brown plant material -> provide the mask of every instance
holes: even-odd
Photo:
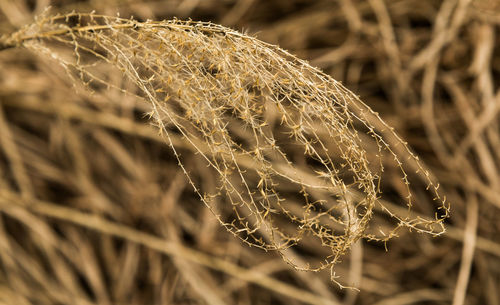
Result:
[[[149,102],[153,109],[150,114],[201,201],[210,209],[224,227],[247,244],[267,250],[277,250],[286,261],[298,269],[318,271],[330,266],[334,280],[333,266],[360,237],[384,242],[397,235],[401,227],[439,236],[443,231],[442,220],[448,216],[448,207],[437,191],[438,187],[407,146],[380,117],[337,81],[282,49],[221,26],[208,23],[185,21],[139,22],[134,20],[92,14],[71,13],[65,15],[41,16],[32,24],[2,39],[4,46],[21,46],[54,59],[75,79],[79,78],[91,90],[98,91],[113,87],[125,94],[131,94]],[[300,244],[303,238],[316,240],[331,252],[315,265],[297,263],[283,251]],[[407,216],[401,217],[384,204],[380,187],[386,170],[400,173],[399,190],[406,201],[395,203],[408,209]],[[440,211],[433,220],[412,216],[413,192],[409,179],[417,179],[417,187],[426,188]],[[393,228],[367,232],[376,205],[391,218]],[[209,168],[214,184],[207,190],[192,170],[187,169],[186,159]],[[125,83],[117,88],[101,72],[110,69],[126,77]],[[186,149],[195,155],[183,158]]]
[[[500,197],[499,85],[499,16],[497,0],[310,0],[176,0],[154,1],[119,0],[101,1],[71,0],[0,0],[0,34],[10,35],[39,15],[50,2],[55,12],[96,11],[103,15],[135,16],[140,21],[178,18],[210,21],[243,31],[304,58],[354,92],[408,143],[451,203],[450,217],[444,221],[446,232],[438,237],[398,230],[398,238],[382,243],[359,238],[334,266],[337,282],[357,289],[342,290],[332,283],[328,272],[301,272],[287,265],[278,253],[299,266],[319,267],[333,252],[307,231],[296,245],[277,251],[265,251],[248,246],[227,232],[193,190],[165,138],[144,114],[154,110],[143,91],[114,65],[79,49],[85,69],[110,84],[109,88],[93,80],[86,85],[70,66],[70,76],[55,59],[15,44],[0,53],[0,303],[15,304],[438,304],[499,305],[500,243],[498,238]],[[377,160],[378,147],[361,123],[353,118],[353,130],[358,130],[372,173],[378,173],[380,161],[384,167],[378,200],[364,234],[389,233],[399,223],[382,209],[382,205],[403,220],[409,215],[400,171],[387,151]],[[432,216],[439,205],[425,189],[425,181],[398,141],[374,116],[366,117],[404,164],[413,196],[411,218]],[[200,193],[218,194],[219,175],[173,125],[165,125],[185,167]],[[300,173],[315,175],[320,165],[304,154],[303,144],[279,132],[286,128],[278,123],[268,129],[277,140],[294,142],[293,146],[280,146]],[[274,189],[287,200],[282,203],[295,217],[303,216],[305,199],[293,183],[281,181]],[[75,62],[74,45],[66,32],[60,34],[71,46],[47,37],[33,41],[71,63]],[[245,124],[230,111],[224,113],[231,139],[248,151],[252,128],[234,128]],[[217,213],[225,224],[236,219],[226,195],[218,195]],[[274,225],[289,234],[297,232],[297,225],[280,212],[271,216]],[[253,165],[244,168],[252,154],[237,159],[248,185],[259,183]],[[320,224],[343,236],[345,227],[320,216]],[[253,235],[271,245],[271,236],[262,225]],[[313,200],[318,197],[332,203],[327,192],[308,192]],[[78,20],[73,17],[57,26],[77,26]],[[78,35],[78,43],[86,48],[94,45]],[[338,177],[350,179],[350,171],[345,169]],[[141,77],[152,76],[143,68],[137,71]],[[319,131],[320,140],[327,144],[329,138]],[[181,105],[174,93],[169,101]],[[327,147],[335,161],[338,152]],[[98,47],[95,51],[104,56],[110,55]],[[264,100],[271,90],[260,90]],[[197,129],[199,144],[206,143]],[[214,158],[209,150],[201,151],[209,158]],[[182,108],[175,108],[173,113],[182,114]],[[260,92],[244,89],[253,96]],[[187,57],[190,47],[180,53]],[[318,119],[313,126],[324,126]],[[89,25],[85,16],[81,25]]]

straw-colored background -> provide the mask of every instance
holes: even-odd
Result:
[[[442,191],[453,205],[445,236],[436,238],[414,233],[404,233],[387,244],[359,241],[335,268],[340,284],[358,287],[360,291],[339,288],[329,280],[329,273],[296,272],[275,253],[247,247],[224,230],[193,193],[167,146],[143,114],[151,110],[131,96],[90,94],[51,61],[20,48],[0,51],[0,302],[7,304],[485,304],[500,305],[500,118],[500,60],[499,43],[500,5],[495,1],[370,0],[366,1],[337,0],[299,1],[288,0],[164,1],[50,1],[0,0],[0,31],[7,34],[28,23],[47,6],[52,5],[52,12],[80,11],[128,17],[132,15],[138,20],[179,18],[211,21],[249,33],[267,42],[277,44],[325,71],[358,95],[384,118],[408,143],[439,181]],[[209,185],[214,178],[203,166],[191,164],[191,170],[199,170],[200,183]],[[312,246],[294,254],[305,259],[324,255]]]

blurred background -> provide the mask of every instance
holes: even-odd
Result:
[[[49,5],[52,13],[76,11],[157,20],[176,18],[209,21],[236,29],[283,48],[323,70],[358,95],[404,138],[440,183],[441,190],[451,204],[451,217],[446,221],[447,233],[437,238],[406,231],[386,244],[360,240],[335,268],[340,284],[360,289],[343,289],[331,282],[329,272],[299,272],[285,264],[278,254],[248,247],[228,233],[198,200],[157,130],[147,123],[148,106],[132,97],[113,93],[91,94],[66,76],[63,70],[47,59],[18,48],[0,51],[0,304],[391,304],[500,304],[500,37],[500,2],[493,0],[364,0],[192,0],[140,1],[0,0],[0,34],[10,33],[30,22]],[[304,259],[323,255],[313,247],[294,254]],[[213,178],[200,169],[198,178],[208,185]]]

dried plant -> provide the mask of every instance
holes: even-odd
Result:
[[[438,185],[401,138],[354,94],[334,79],[284,50],[242,33],[211,23],[174,20],[157,22],[136,20],[73,12],[69,14],[52,16],[42,15],[33,23],[13,34],[1,37],[1,48],[25,47],[38,54],[49,56],[64,67],[76,83],[80,79],[91,91],[114,90],[143,99],[152,105],[151,117],[173,152],[194,190],[226,229],[249,245],[279,252],[285,260],[297,269],[318,271],[333,266],[354,242],[362,238],[384,242],[397,235],[401,228],[437,235],[444,232],[443,221],[448,215],[448,206],[438,192]],[[288,256],[286,249],[300,246],[303,241],[316,241],[328,250],[325,260],[305,265]],[[434,219],[415,216],[412,208],[419,205],[413,195],[416,188],[420,194],[427,190],[427,198],[436,201]],[[213,181],[203,181],[193,168],[206,165],[213,174]],[[116,86],[109,81],[109,69],[124,76],[123,86]],[[401,177],[399,181],[392,180],[393,189],[384,190],[385,172]],[[370,223],[372,216],[377,211],[388,216],[388,223]],[[407,208],[406,216],[395,212],[395,209]],[[186,166],[186,160],[196,160],[196,165]]]

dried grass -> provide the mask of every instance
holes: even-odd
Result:
[[[405,227],[421,233],[440,234],[445,231],[441,223],[448,214],[448,208],[439,196],[436,185],[403,141],[367,106],[337,81],[283,50],[248,36],[214,24],[186,21],[143,22],[93,14],[71,13],[66,15],[40,16],[35,23],[3,39],[6,46],[23,46],[38,54],[43,54],[61,64],[71,77],[79,77],[90,90],[105,90],[113,86],[102,72],[113,68],[136,87],[125,84],[117,89],[125,94],[137,95],[152,104],[151,116],[168,143],[193,189],[226,229],[249,245],[268,250],[277,250],[285,260],[297,269],[317,271],[330,267],[334,278],[333,266],[355,241],[363,237],[370,240],[387,241]],[[417,174],[422,171],[423,182],[443,211],[433,220],[410,216],[413,201],[406,163],[413,165]],[[401,185],[408,209],[408,216],[400,217],[383,204],[380,187],[386,167],[400,172]],[[320,245],[332,251],[316,266],[301,266],[285,255],[283,251],[298,244],[304,237],[317,238]],[[210,168],[214,183],[210,190],[204,188],[195,173],[189,173],[180,152],[185,147],[196,153],[197,163]],[[379,235],[365,233],[376,204],[397,223],[388,233],[381,230]],[[395,152],[392,146],[398,146],[404,154]]]
[[[68,18],[44,16],[14,36],[3,36],[4,46],[22,46],[42,55],[36,57],[20,48],[0,51],[1,77],[0,153],[2,230],[0,235],[2,299],[6,303],[33,304],[189,303],[230,304],[234,303],[385,304],[415,303],[498,304],[497,282],[500,247],[496,240],[498,207],[497,99],[496,12],[485,12],[486,2],[375,1],[320,1],[296,15],[285,13],[277,24],[258,17],[248,26],[263,39],[293,50],[354,90],[409,142],[408,146],[353,94],[329,76],[277,47],[224,27],[207,23],[155,22],[75,14]],[[444,236],[431,240],[420,234],[407,234],[402,227],[437,231],[441,226],[425,226],[440,204],[428,179],[441,182],[440,192],[452,200],[453,213]],[[262,249],[275,250],[296,269],[333,267],[340,285],[359,287],[361,291],[334,291],[323,273],[298,273],[264,251],[246,247],[220,230],[214,215],[236,236]],[[226,24],[263,13],[270,2],[239,1],[233,10],[218,12]],[[142,20],[159,18],[155,2],[133,12]],[[178,9],[196,18],[195,7],[202,12],[218,11],[208,3]],[[384,245],[366,240],[389,238],[396,234],[401,237]],[[9,13],[10,24],[24,25],[28,19],[15,21],[16,14]],[[151,128],[143,114],[150,113],[156,128]],[[84,7],[79,8],[111,12],[108,7]],[[420,166],[408,147],[421,156]],[[71,79],[54,62],[63,63]],[[447,209],[436,216],[440,225]],[[212,210],[201,208],[200,199]],[[295,11],[285,5],[277,9]]]

